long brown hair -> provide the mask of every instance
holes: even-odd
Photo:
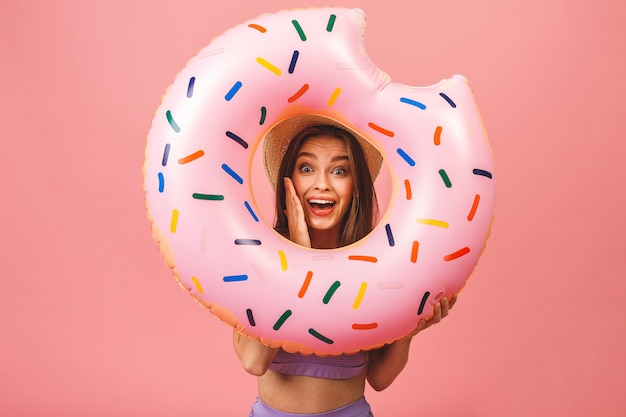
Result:
[[[298,152],[304,143],[311,138],[321,136],[328,136],[342,140],[346,145],[353,182],[353,196],[349,207],[342,222],[339,240],[339,246],[345,246],[356,242],[364,237],[373,230],[378,214],[378,205],[373,183],[362,148],[356,138],[349,132],[331,125],[320,125],[307,128],[300,132],[290,141],[280,165],[276,187],[276,217],[275,230],[285,237],[289,237],[288,219],[285,213],[286,205],[286,191],[282,178],[287,177],[291,178],[294,170]]]

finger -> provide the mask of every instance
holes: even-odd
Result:
[[[431,324],[435,324],[441,321],[442,315],[441,306],[440,302],[436,303],[434,309],[431,319],[429,319],[429,325]]]
[[[447,316],[449,311],[449,302],[447,297],[443,297],[441,301],[440,300],[441,310],[441,317],[443,318]]]
[[[449,304],[449,309],[450,309],[454,306],[457,301],[457,296],[456,294],[450,299]]]

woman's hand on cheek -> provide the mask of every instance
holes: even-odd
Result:
[[[310,237],[304,215],[304,210],[301,202],[295,190],[295,188],[291,179],[285,176],[284,182],[286,193],[286,208],[285,213],[288,219],[290,240],[297,244],[306,247],[311,247]]]

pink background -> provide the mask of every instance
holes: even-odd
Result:
[[[0,414],[4,416],[246,416],[255,394],[255,380],[243,372],[231,348],[230,328],[217,321],[179,289],[161,260],[145,216],[141,169],[146,134],[161,95],[188,59],[221,32],[259,14],[297,6],[326,5],[294,0],[212,2],[208,1],[4,1],[0,15],[1,126],[0,175],[1,260],[4,271],[0,292]],[[345,0],[344,6],[359,6],[368,13],[366,45],[371,58],[397,82],[426,86],[459,72],[465,75],[475,90],[496,157],[498,197],[492,237],[477,270],[448,320],[415,339],[410,364],[392,387],[382,393],[366,392],[377,416],[626,416],[626,333],[624,328],[626,279],[624,192],[626,185],[626,58],[626,8],[621,0],[571,1],[467,1]]]

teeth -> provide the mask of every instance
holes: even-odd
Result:
[[[309,204],[324,205],[328,205],[332,206],[336,203],[334,201],[330,200],[315,199],[311,199],[310,201],[309,199]]]

